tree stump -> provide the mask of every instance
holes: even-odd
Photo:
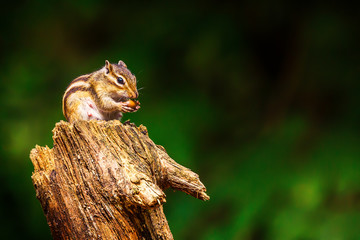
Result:
[[[173,239],[171,232],[164,214],[162,205],[166,200],[164,190],[169,187],[182,191],[201,200],[209,200],[205,186],[201,183],[197,174],[180,165],[170,158],[163,147],[155,144],[149,137],[146,127],[142,126],[138,127],[131,123],[127,122],[123,124],[119,121],[80,121],[73,124],[62,121],[57,123],[53,131],[54,148],[36,146],[29,155],[35,168],[32,177],[36,193],[45,214],[54,239]]]

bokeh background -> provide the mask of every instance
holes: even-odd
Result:
[[[170,227],[176,239],[360,239],[360,93],[359,11],[357,7],[333,2],[296,5],[287,1],[251,1],[240,3],[224,2],[216,4],[205,1],[158,2],[64,1],[21,1],[2,3],[0,47],[1,52],[0,77],[0,126],[1,130],[0,195],[0,239],[51,239],[51,235],[31,181],[33,168],[28,154],[35,144],[52,146],[52,130],[56,122],[64,119],[61,110],[61,99],[67,85],[77,76],[97,70],[103,66],[105,59],[115,62],[122,59],[137,77],[142,108],[136,113],[126,114],[123,119],[147,126],[151,137],[157,144],[163,145],[176,161],[200,174],[201,179],[207,187],[211,200],[205,203],[180,192],[167,191],[167,202],[164,206]]]

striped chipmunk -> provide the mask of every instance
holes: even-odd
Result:
[[[116,64],[112,64],[105,60],[105,66],[99,70],[89,74],[80,76],[72,81],[64,93],[62,104],[64,117],[71,123],[80,120],[90,120],[94,119],[99,120],[106,120],[121,119],[123,113],[134,112],[140,108],[140,103],[136,100],[139,96],[136,84],[136,78],[128,69],[125,63],[121,60]]]

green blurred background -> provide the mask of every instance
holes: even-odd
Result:
[[[52,146],[52,130],[56,122],[64,119],[61,110],[61,99],[67,85],[77,76],[97,70],[103,66],[105,59],[115,62],[122,59],[137,77],[142,108],[136,113],[126,114],[123,119],[146,125],[153,140],[166,148],[171,157],[199,174],[211,197],[211,201],[203,202],[179,192],[167,191],[167,202],[164,206],[170,227],[176,239],[360,239],[360,109],[359,12],[357,7],[335,3],[298,5],[282,1],[252,1],[235,4],[231,2],[214,3],[189,1],[148,3],[97,1],[21,1],[2,3],[0,47],[1,52],[0,79],[1,129],[0,206],[0,239],[50,239],[51,235],[31,181],[33,168],[28,154],[35,144]]]

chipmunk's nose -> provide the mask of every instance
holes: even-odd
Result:
[[[127,90],[127,97],[130,99],[137,99],[139,95],[137,90],[134,91],[133,89],[129,88]]]
[[[131,97],[133,99],[137,99],[139,95],[137,91],[133,92],[133,93]]]

